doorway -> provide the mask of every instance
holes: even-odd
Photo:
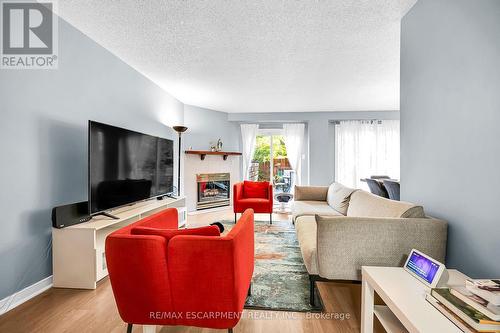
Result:
[[[287,155],[283,131],[279,129],[273,129],[271,130],[259,130],[256,140],[255,151],[250,168],[249,175],[250,180],[259,181],[268,181],[273,184],[274,193],[291,193],[295,182],[295,172],[290,165]]]

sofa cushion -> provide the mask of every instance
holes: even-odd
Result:
[[[262,182],[244,181],[243,192],[245,198],[268,198],[268,194],[269,182],[266,181]]]
[[[362,190],[359,190],[352,193],[347,211],[347,216],[362,217],[377,217],[400,218],[425,218],[425,214],[422,206],[415,205],[411,203],[400,201],[395,201],[380,197]]]
[[[316,201],[313,200],[309,201],[294,201],[292,211],[292,220],[295,221],[297,217],[305,215],[312,216],[314,217],[315,214],[326,215],[342,215],[334,209],[328,205],[326,201]]]
[[[311,216],[302,216],[297,219],[295,223],[295,227],[304,263],[309,274],[312,275],[317,275],[319,272],[318,268],[317,251],[317,226],[314,214]]]
[[[349,188],[339,183],[334,182],[329,186],[327,194],[327,202],[329,206],[333,208],[337,211],[344,215],[346,215],[349,204],[350,196],[356,189]]]
[[[268,199],[258,198],[247,198],[243,199],[239,199],[237,204],[238,208],[237,212],[243,212],[247,209],[251,209],[256,213],[271,213],[272,211],[272,201]]]
[[[299,201],[326,201],[327,199],[328,186],[298,186],[296,185],[294,189],[294,200]]]

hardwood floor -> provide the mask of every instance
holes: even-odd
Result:
[[[96,290],[80,290],[52,288],[40,295],[5,314],[0,317],[0,332],[10,333],[25,332],[90,332],[94,333],[109,332],[126,333],[126,325],[119,316],[114,300],[109,279],[105,278],[98,285]],[[360,285],[348,283],[327,283],[319,282],[318,287],[325,305],[325,313],[317,314],[253,310],[244,310],[243,318],[234,329],[234,333],[245,332],[267,333],[272,332],[302,332],[307,333],[338,332],[342,333],[359,332],[360,328],[360,314],[361,292]],[[188,216],[188,225],[192,227],[222,220],[234,220],[234,214],[229,210],[224,210],[193,215]],[[157,332],[215,333],[225,331],[177,326],[179,327],[157,327]],[[289,220],[288,214],[273,214],[273,220]],[[270,217],[266,214],[260,215],[256,214],[256,220],[266,220]],[[142,332],[142,326],[135,325],[132,332]],[[376,332],[384,332],[377,322],[375,326]]]

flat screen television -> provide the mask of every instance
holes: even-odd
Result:
[[[161,138],[89,120],[88,146],[89,150],[89,206],[90,214],[94,215],[108,210],[173,192],[173,159],[174,153],[172,140]]]

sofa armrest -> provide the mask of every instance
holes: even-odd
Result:
[[[243,183],[241,182],[239,183],[235,183],[233,186],[233,192],[234,200],[239,200],[243,198]]]
[[[316,215],[317,231],[317,254],[319,275],[328,279],[361,280],[361,266],[392,266],[397,267],[403,265],[411,249],[415,248],[442,262],[445,258],[447,237],[447,222],[431,218],[379,218],[357,217],[328,217]]]
[[[273,202],[274,198],[273,189],[273,185],[271,182],[268,187],[268,198],[270,206],[270,210],[272,213],[273,207]]]
[[[243,182],[239,182],[241,183],[235,183],[233,186],[233,208],[234,212],[238,212],[242,209],[240,209],[238,204],[239,202],[243,197]]]
[[[326,201],[327,199],[328,186],[295,186],[294,191],[294,200],[297,201]]]

